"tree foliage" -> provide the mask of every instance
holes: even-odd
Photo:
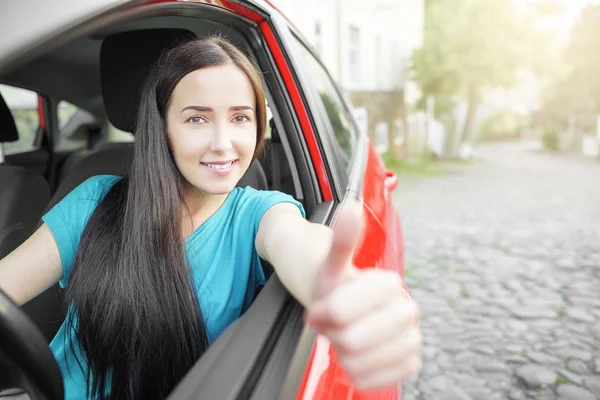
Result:
[[[444,113],[451,104],[450,99],[454,96],[468,97],[470,91],[478,91],[487,86],[508,86],[514,82],[514,72],[529,58],[522,39],[526,34],[525,20],[515,9],[511,1],[451,0],[434,0],[426,2],[424,42],[423,47],[415,52],[413,59],[415,78],[419,83],[425,96],[431,95],[435,96],[438,104],[437,111]]]
[[[569,43],[564,50],[555,67],[556,71],[553,82],[545,89],[543,106],[536,115],[536,121],[543,125],[550,126],[565,127],[572,116],[577,120],[579,125],[588,128],[592,127],[600,110],[600,5],[592,5],[585,9],[574,26]]]

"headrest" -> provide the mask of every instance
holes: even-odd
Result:
[[[111,123],[117,128],[123,131],[132,132],[137,111],[142,84],[150,71],[151,67],[163,51],[195,36],[191,32],[181,29],[152,29],[119,33],[106,37],[102,43],[100,57],[100,75],[103,100],[106,113]]]
[[[7,142],[13,142],[18,140],[19,136],[15,121],[11,112],[8,106],[0,94],[0,143]]]

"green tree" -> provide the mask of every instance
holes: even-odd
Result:
[[[535,116],[535,122],[545,127],[566,128],[570,120],[577,121],[578,126],[588,129],[593,128],[600,110],[600,5],[593,5],[583,10],[571,33],[570,41],[563,51],[554,68],[555,72],[552,81],[544,90],[544,101],[542,106]]]
[[[529,51],[531,35],[526,14],[520,13],[515,9],[512,1],[504,0],[497,1],[467,0],[430,0],[426,2],[424,42],[423,47],[415,52],[413,58],[413,69],[415,77],[424,94],[423,99],[431,95],[436,99],[436,115],[440,116],[453,108],[453,98],[458,97],[464,99],[468,102],[467,118],[462,136],[462,142],[471,142],[475,116],[483,90],[487,87],[511,86],[515,79],[515,71],[525,65],[530,65],[533,57]]]

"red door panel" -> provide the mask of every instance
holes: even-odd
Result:
[[[403,275],[403,259],[402,240],[399,217],[393,206],[391,194],[397,184],[397,176],[385,168],[383,163],[373,146],[369,144],[369,154],[364,176],[362,193],[365,230],[361,243],[354,256],[354,264],[360,268],[382,268],[397,271]],[[296,400],[396,400],[401,398],[400,388],[392,388],[375,392],[364,392],[353,387],[336,358],[335,352],[326,338],[319,335],[315,343],[305,376]]]

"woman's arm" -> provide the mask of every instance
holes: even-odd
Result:
[[[16,249],[0,261],[0,288],[17,304],[22,305],[43,292],[57,282],[62,276],[61,260],[59,250],[52,233],[47,225],[43,224],[36,232]]]
[[[297,206],[290,203],[281,203],[270,208],[261,219],[255,245],[259,256],[269,262],[274,268],[279,278],[291,294],[305,307],[311,304],[313,296],[313,289],[319,267],[327,257],[333,235],[330,228],[321,224],[311,223],[302,217]]]
[[[396,272],[376,269],[359,270],[352,265],[352,254],[362,234],[362,210],[355,202],[344,205],[336,220],[334,229],[305,221],[294,207],[284,204],[274,206],[264,215],[260,223],[256,243],[259,254],[271,263],[283,284],[307,308],[306,322],[328,338],[333,345],[340,361],[356,386],[363,389],[375,389],[394,386],[409,376],[417,373],[421,366],[422,335],[416,322],[418,314],[417,307],[407,295],[401,278]]]

